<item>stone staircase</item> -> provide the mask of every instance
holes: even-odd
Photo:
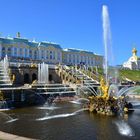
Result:
[[[40,84],[35,84],[33,85],[32,86],[32,90],[35,90],[38,94],[46,96],[46,95],[51,96],[49,95],[54,96],[72,96],[76,95],[76,91],[74,90],[75,89],[66,84],[42,84],[44,85]]]
[[[77,89],[77,94],[81,94],[81,92],[89,94],[95,94],[93,95],[97,94],[96,90],[99,85],[99,82],[97,80],[97,76],[96,79],[93,79],[93,76],[89,77],[91,76],[87,75],[85,71],[72,67],[70,67],[63,65],[65,66],[59,66],[59,77],[60,75],[63,80],[63,83],[67,83],[71,86],[76,88],[74,89]]]

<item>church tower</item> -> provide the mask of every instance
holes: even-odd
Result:
[[[136,62],[138,58],[137,56],[137,52],[136,48],[133,48],[132,51],[133,57],[135,60]]]

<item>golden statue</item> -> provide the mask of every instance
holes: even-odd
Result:
[[[37,65],[33,63],[32,63],[30,67],[33,68],[37,68]]]
[[[37,80],[33,80],[32,85],[37,83]]]
[[[15,76],[13,73],[12,78],[12,82],[14,82],[16,77]]]
[[[3,101],[4,99],[2,91],[0,89],[0,100]]]
[[[102,76],[100,83],[100,88],[103,94],[102,98],[103,97],[104,98],[108,98],[108,92],[109,86],[106,84],[104,79],[103,78]]]

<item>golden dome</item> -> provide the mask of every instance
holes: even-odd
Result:
[[[132,51],[133,54],[136,54],[137,52],[136,48],[133,48]]]

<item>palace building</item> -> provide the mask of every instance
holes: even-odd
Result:
[[[102,67],[103,63],[103,56],[95,54],[92,52],[82,50],[74,49],[64,49],[58,44],[53,43],[44,41],[40,42],[32,41],[20,37],[20,33],[18,32],[16,37],[12,38],[8,37],[7,38],[3,37],[0,37],[0,59],[2,59],[7,55],[10,61],[14,61],[14,62],[18,61],[27,62],[34,62],[38,63],[43,62],[50,64],[59,64],[74,65],[83,64],[89,66],[93,66]]]
[[[63,58],[62,56],[63,60],[64,65],[65,64],[70,64],[68,65],[73,64],[71,65],[80,64],[84,64],[88,66],[95,66],[102,67],[103,65],[103,57],[101,55],[97,55],[92,52],[82,50],[76,49],[63,49]]]
[[[126,68],[133,70],[137,70],[140,69],[140,58],[137,56],[137,52],[136,48],[133,48],[132,53],[132,55],[127,62],[124,62],[123,67]]]

